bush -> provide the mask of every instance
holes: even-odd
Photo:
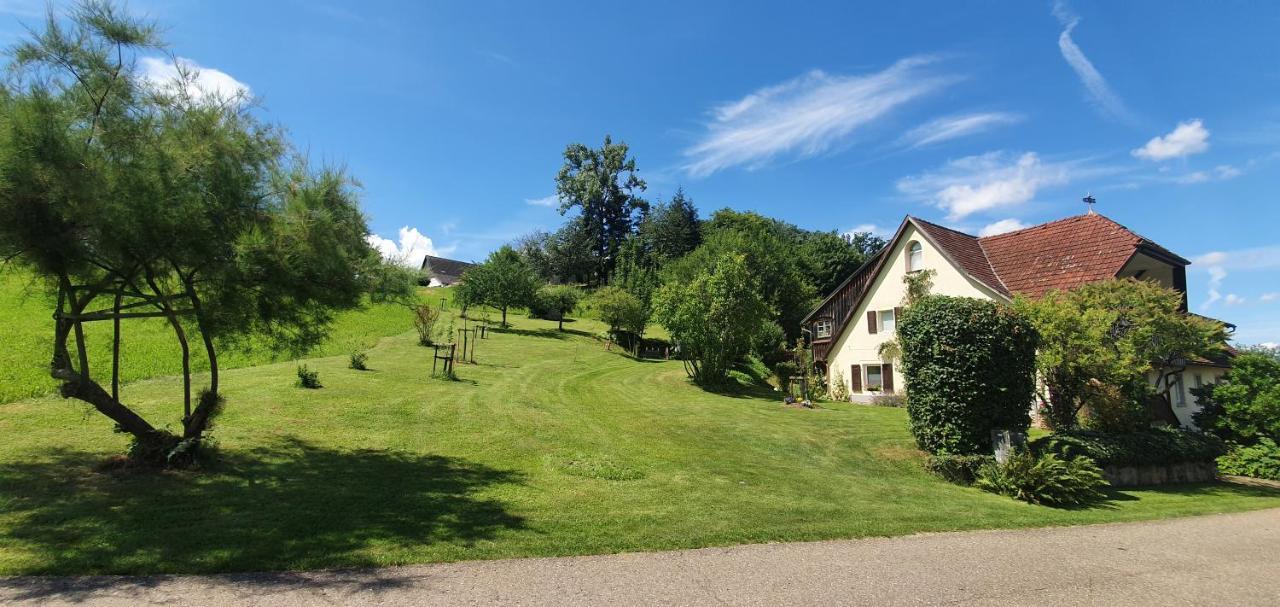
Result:
[[[912,389],[908,407],[912,431],[920,448],[935,454],[975,454],[991,452],[991,429],[1004,429],[1025,432],[1030,424],[1029,410],[1035,393],[1034,375],[1037,334],[1026,319],[1009,307],[978,299],[940,296],[926,296],[905,310],[897,328],[906,383]]]
[[[350,357],[349,368],[356,370],[367,370],[367,362],[368,354],[362,351],[351,352]]]
[[[1087,457],[1061,458],[1051,452],[1040,456],[1024,451],[1012,455],[1005,464],[989,463],[980,468],[974,481],[974,486],[987,491],[1011,497],[1034,504],[1062,507],[1087,505],[1104,497],[1101,488],[1107,484],[1097,464]]]
[[[1257,444],[1249,446],[1235,446],[1228,453],[1217,460],[1220,473],[1280,481],[1280,448],[1275,441],[1268,439],[1261,439]]]
[[[850,397],[849,388],[846,382],[844,374],[838,370],[833,374],[829,388],[829,397],[835,401],[849,401]]]
[[[441,315],[439,310],[429,305],[423,304],[414,307],[414,324],[419,336],[419,345],[425,346],[429,346],[433,345],[435,336],[434,334],[435,326]]]
[[[897,393],[885,394],[874,396],[870,403],[876,406],[898,408],[906,408],[908,405],[908,400],[905,394]]]
[[[1063,457],[1085,456],[1093,460],[1100,466],[1146,466],[1212,462],[1226,451],[1223,442],[1213,435],[1175,428],[1151,428],[1140,431],[1120,434],[1113,434],[1084,430],[1060,432],[1032,441],[1029,446],[1032,452],[1038,454],[1053,454]]]
[[[609,326],[610,332],[614,334],[624,332],[642,336],[649,317],[649,310],[639,298],[618,287],[610,286],[599,290],[590,298],[589,306],[596,311],[600,320]]]
[[[318,379],[318,371],[311,370],[304,364],[298,366],[296,372],[298,379],[298,386],[309,389],[317,389],[322,387]]]
[[[1228,441],[1247,445],[1257,442],[1263,437],[1280,442],[1280,354],[1273,350],[1257,349],[1243,352],[1232,360],[1232,367],[1221,382],[1203,387],[1195,391],[1203,408],[1194,417],[1197,426]]]
[[[996,463],[994,456],[986,455],[930,455],[926,461],[925,466],[927,470],[949,482],[964,485],[972,485],[979,471],[983,466]]]

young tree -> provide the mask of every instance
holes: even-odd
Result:
[[[1048,391],[1047,421],[1054,430],[1077,426],[1079,412],[1086,407],[1105,410],[1102,419],[1137,426],[1147,421],[1143,403],[1148,396],[1159,396],[1168,408],[1174,374],[1180,372],[1186,360],[1217,355],[1226,343],[1225,327],[1217,321],[1185,313],[1181,308],[1182,294],[1152,282],[1126,279],[1087,283],[1071,291],[1053,291],[1037,299],[1018,298],[1014,305],[1030,319],[1043,339],[1036,362]],[[1130,411],[1114,411],[1119,406]]]
[[[757,273],[749,268],[745,255],[726,253],[714,259],[687,282],[669,282],[659,289],[654,298],[654,316],[668,331],[680,349],[690,377],[699,384],[708,385],[722,384],[735,363],[748,353],[769,316],[768,306],[760,294]]]
[[[47,283],[56,300],[50,374],[61,382],[62,396],[86,401],[134,438],[133,454],[154,464],[177,463],[195,453],[212,416],[220,406],[218,348],[253,336],[298,353],[322,339],[335,310],[356,307],[373,288],[393,288],[407,298],[411,274],[382,266],[378,254],[364,241],[368,231],[348,179],[336,171],[311,172],[301,161],[289,161],[289,147],[279,131],[254,119],[244,98],[221,99],[199,91],[192,71],[179,63],[180,80],[161,86],[150,84],[134,70],[137,49],[158,47],[154,26],[124,16],[110,3],[86,2],[72,11],[68,28],[51,15],[45,30],[12,50],[14,76],[0,97],[0,253],[29,268]],[[120,400],[119,385],[122,321],[150,317],[167,320],[181,348],[183,372],[182,436],[157,428]],[[110,392],[91,374],[83,327],[86,322],[111,322],[114,330]],[[210,383],[192,406],[191,335],[197,333],[210,367]]]
[[[485,262],[467,271],[464,275],[464,283],[467,283],[468,295],[476,297],[485,304],[501,311],[503,328],[507,326],[507,313],[510,307],[529,306],[540,284],[539,279],[534,272],[511,246],[505,245],[489,255]]]
[[[568,285],[546,285],[539,289],[537,293],[538,307],[551,314],[554,319],[558,321],[558,330],[563,331],[564,318],[575,309],[582,298],[582,290]]]
[[[1232,359],[1232,367],[1220,382],[1204,386],[1196,392],[1203,408],[1194,416],[1197,426],[1231,443],[1250,445],[1265,439],[1280,441],[1280,353],[1273,349],[1256,348],[1244,351]]]
[[[642,222],[639,228],[639,235],[648,246],[658,265],[677,259],[694,250],[701,242],[701,226],[697,211],[691,200],[686,197],[683,187],[678,189],[669,202],[656,205]]]
[[[630,334],[637,338],[642,337],[649,318],[648,308],[634,295],[616,286],[609,286],[596,291],[590,299],[590,307],[595,310],[601,321],[608,325],[610,333],[617,335],[622,334]]]
[[[638,214],[648,210],[648,203],[636,195],[646,188],[645,182],[636,176],[636,163],[634,158],[628,156],[629,147],[624,143],[615,144],[607,134],[603,146],[597,150],[578,143],[568,145],[564,152],[564,163],[556,178],[561,215],[575,207],[580,208],[582,224],[592,241],[592,252],[595,263],[593,282],[600,285],[612,274],[617,252],[623,241],[633,230]]]

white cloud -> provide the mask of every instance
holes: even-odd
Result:
[[[215,100],[248,99],[251,94],[250,88],[224,72],[216,69],[202,67],[190,59],[177,58],[173,61],[158,57],[144,57],[139,60],[141,70],[140,77],[146,82],[157,88],[171,92],[184,91],[192,100]]]
[[[1274,350],[1276,349],[1280,349],[1280,343],[1274,342],[1264,342],[1259,344],[1261,347]]]
[[[1158,161],[1187,156],[1206,151],[1209,146],[1208,139],[1210,134],[1199,118],[1185,122],[1180,122],[1173,131],[1163,136],[1158,136],[1151,139],[1142,147],[1132,150],[1131,154],[1135,157],[1149,160]]]
[[[705,176],[730,167],[758,168],[780,155],[814,156],[846,142],[853,133],[899,107],[958,81],[959,76],[938,74],[928,69],[936,60],[929,57],[911,57],[899,61],[882,71],[866,75],[842,76],[815,70],[787,82],[760,89],[739,100],[716,107],[706,133],[683,153],[688,160],[683,169],[695,176]]]
[[[1022,119],[1021,115],[998,112],[988,112],[940,117],[925,123],[907,132],[902,138],[903,143],[909,147],[916,148],[982,132],[994,127],[1019,123]]]
[[[1265,302],[1270,302],[1275,301],[1280,298],[1280,293],[1274,292],[1270,292],[1264,294],[1259,297],[1260,301]]]
[[[436,256],[442,254],[436,248],[432,240],[423,234],[416,228],[405,226],[399,229],[399,242],[371,234],[366,237],[367,242],[381,253],[383,257],[390,261],[412,268],[420,268],[426,256]]]
[[[994,222],[982,228],[979,232],[980,237],[991,236],[1024,229],[1030,226],[1017,219],[1009,218]]]
[[[940,169],[900,179],[895,186],[899,191],[913,198],[931,203],[949,212],[949,220],[958,220],[975,213],[999,208],[1014,207],[1032,200],[1040,189],[1065,184],[1077,178],[1105,174],[1111,170],[1084,166],[1080,161],[1044,162],[1033,152],[1027,152],[1015,158],[1004,152],[992,152],[982,155],[966,157],[950,161]]]
[[[842,233],[847,236],[851,236],[857,233],[869,233],[881,237],[887,237],[893,235],[893,229],[889,228],[885,228],[871,223],[865,223],[854,226]]]
[[[1058,41],[1061,54],[1080,79],[1090,97],[1102,111],[1116,119],[1131,120],[1130,113],[1118,96],[1113,92],[1105,79],[1074,41],[1071,34],[1081,20],[1070,9],[1065,2],[1057,1],[1053,10],[1055,16],[1064,27]]]
[[[1236,305],[1244,303],[1244,298],[1240,297],[1233,293],[1230,293],[1225,296],[1224,303],[1227,305]]]
[[[1193,258],[1193,268],[1202,268],[1209,273],[1209,295],[1207,300],[1201,305],[1201,309],[1207,309],[1218,301],[1224,299],[1221,293],[1221,287],[1228,274],[1228,270],[1249,272],[1280,269],[1280,246],[1267,246],[1231,251],[1214,251]],[[1225,303],[1230,304],[1242,303],[1244,299],[1229,293],[1225,298]],[[1280,293],[1268,293],[1259,299],[1264,302],[1274,300]]]
[[[551,208],[558,208],[560,205],[559,195],[553,194],[545,197],[534,199],[525,199],[525,203],[529,205],[546,207]]]
[[[1175,177],[1173,181],[1183,184],[1190,184],[1203,183],[1211,181],[1223,181],[1233,179],[1243,174],[1243,171],[1230,165],[1220,165],[1209,171],[1197,171]]]

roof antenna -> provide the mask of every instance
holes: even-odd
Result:
[[[1088,205],[1088,210],[1087,214],[1092,215],[1096,214],[1094,210],[1094,206],[1096,203],[1096,199],[1091,195],[1092,194],[1088,192],[1082,201]]]

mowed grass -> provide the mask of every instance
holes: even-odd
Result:
[[[30,274],[0,265],[0,377],[0,403],[53,392],[58,385],[48,375],[53,333],[52,304],[40,283],[34,283]],[[122,323],[122,378],[125,382],[181,373],[181,350],[172,330],[164,319],[133,319]],[[346,353],[374,345],[380,338],[412,329],[412,313],[402,305],[382,304],[339,314],[327,341],[311,352],[312,357]],[[111,326],[109,322],[86,323],[91,369],[105,386],[110,376]],[[292,359],[291,355],[260,346],[244,350],[221,349],[219,359],[224,370]],[[208,363],[196,334],[191,332],[193,369],[208,370]],[[442,296],[441,290],[423,290],[424,299],[433,301]]]
[[[123,451],[127,442],[105,419],[76,402],[44,397],[0,405],[0,574],[199,572],[394,565],[455,560],[672,549],[757,542],[897,535],[928,531],[1126,521],[1280,506],[1280,491],[1220,484],[1117,491],[1100,507],[1077,511],[1039,507],[939,481],[923,471],[902,410],[837,403],[813,411],[785,407],[767,390],[715,395],[690,385],[679,362],[635,362],[588,336],[601,328],[593,320],[570,323],[571,333],[558,333],[551,322],[515,318],[513,331],[493,333],[475,349],[476,364],[458,364],[458,381],[430,378],[430,349],[419,347],[411,333],[384,339],[371,351],[368,372],[349,370],[345,356],[309,360],[325,387],[316,391],[296,388],[293,363],[235,369],[224,377],[228,406],[216,426],[220,463],[203,472],[136,473],[95,471],[95,465]],[[177,420],[180,382],[170,377],[130,384],[122,394],[152,420]]]

